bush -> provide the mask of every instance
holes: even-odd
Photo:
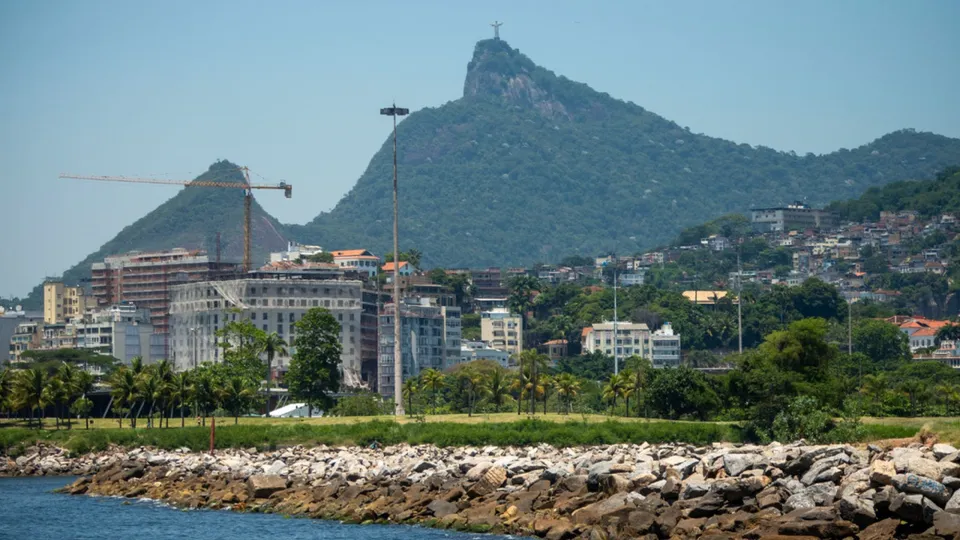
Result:
[[[772,434],[774,439],[785,442],[802,439],[814,442],[823,440],[829,430],[833,427],[831,416],[821,408],[817,400],[809,396],[798,396],[789,402],[786,409],[775,417],[772,427]]]

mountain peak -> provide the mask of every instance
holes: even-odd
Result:
[[[560,81],[554,73],[538,66],[529,58],[503,40],[499,39],[480,40],[476,45],[473,56],[468,65],[464,86],[464,97],[482,97],[500,99],[515,105],[532,106],[547,116],[570,116],[566,108],[551,91]]]

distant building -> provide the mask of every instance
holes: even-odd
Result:
[[[42,319],[38,320],[37,319],[21,322],[16,326],[10,338],[9,345],[8,362],[19,362],[23,352],[40,348],[42,341],[44,323]]]
[[[241,279],[197,282],[171,287],[171,360],[178,370],[185,370],[205,362],[220,362],[221,358],[217,334],[227,323],[246,319],[267,333],[275,332],[287,341],[289,354],[275,358],[273,367],[278,375],[285,373],[296,350],[296,324],[309,309],[320,307],[328,309],[341,326],[341,367],[344,386],[357,387],[365,383],[372,389],[376,383],[376,293],[365,289],[362,281],[343,279],[343,272],[329,264],[326,269],[291,271],[254,271]]]
[[[400,308],[402,381],[418,376],[423,370],[432,369],[442,370],[460,362],[462,358],[460,309],[456,307],[438,306],[428,298],[418,300],[402,299]],[[395,345],[394,318],[398,312],[394,303],[385,305],[379,319],[379,393],[385,397],[394,397],[395,355]]]
[[[681,293],[688,300],[699,305],[714,305],[722,299],[726,298],[728,294],[727,291],[719,290],[688,290]],[[735,296],[731,296],[731,300],[735,305],[737,301]]]
[[[564,339],[557,339],[553,340],[550,340],[542,344],[542,348],[551,361],[555,362],[560,359],[568,356],[568,341]]]
[[[296,261],[299,259],[305,259],[311,256],[323,253],[322,247],[313,245],[305,245],[290,241],[288,244],[286,251],[276,252],[270,253],[270,262]]]
[[[646,273],[644,269],[640,269],[633,272],[618,274],[618,279],[619,285],[624,287],[642,285],[644,284],[645,274]]]
[[[886,320],[897,325],[901,331],[909,337],[910,348],[912,352],[916,352],[917,350],[936,346],[936,335],[938,330],[944,326],[949,325],[949,321],[934,320],[921,317],[894,317]]]
[[[0,345],[8,351],[2,358],[5,360],[13,359],[15,355],[15,350],[13,338],[19,326],[25,323],[42,323],[44,315],[40,312],[26,312],[22,310],[21,306],[16,306],[12,309],[6,310],[0,306]],[[18,349],[15,356],[19,355]]]
[[[470,272],[472,284],[476,287],[477,292],[476,298],[506,298],[508,295],[508,291],[502,271],[498,268],[488,268],[486,269],[472,269]]]
[[[511,313],[508,308],[495,308],[488,311],[481,312],[481,339],[495,348],[506,351],[510,354],[519,354],[523,349],[523,321],[520,315]]]
[[[620,358],[624,358],[635,355],[650,359],[650,332],[648,326],[643,323],[635,323],[628,321],[619,321],[616,325],[616,339],[614,339],[614,322],[606,321],[584,329],[582,337],[582,343],[583,351],[587,353],[593,353],[598,351],[610,356],[614,356],[616,346],[616,353]]]
[[[106,257],[102,262],[93,263],[91,286],[99,307],[104,307],[129,302],[150,311],[150,321],[156,333],[166,335],[169,331],[168,316],[170,312],[169,289],[180,284],[217,279],[238,274],[241,268],[238,262],[220,262],[199,250],[190,251],[180,248],[167,251],[143,252],[136,251],[126,254]]]
[[[661,328],[653,332],[652,339],[652,364],[654,368],[679,367],[681,362],[681,339],[679,334],[675,334],[670,323],[666,321]]]
[[[493,348],[483,341],[461,341],[461,363],[479,360],[488,360],[495,361],[503,367],[509,367],[510,363],[510,354],[502,350]]]
[[[82,317],[86,310],[97,306],[96,298],[87,295],[82,287],[66,286],[61,282],[55,281],[48,281],[43,284],[44,312],[44,323],[49,324],[64,323],[76,318]]]
[[[821,229],[832,229],[837,227],[839,219],[836,215],[820,209],[814,209],[800,202],[781,207],[761,208],[751,209],[751,221],[756,231],[763,232],[784,232],[792,230]]]
[[[395,271],[395,262],[388,262],[383,265],[381,269],[385,276],[388,283],[392,283]],[[399,274],[401,278],[410,276],[414,273],[413,266],[406,261],[400,261],[399,266]]]
[[[380,259],[367,250],[363,249],[354,249],[352,250],[340,250],[331,252],[333,256],[335,264],[344,270],[353,270],[366,273],[369,277],[373,277],[377,275],[380,264]]]

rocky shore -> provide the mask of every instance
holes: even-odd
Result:
[[[960,538],[960,453],[950,445],[916,443],[888,450],[877,447],[782,445],[774,443],[766,446],[620,445],[558,449],[544,445],[528,448],[397,446],[380,449],[317,447],[295,447],[273,452],[225,450],[210,454],[147,449],[115,450],[73,458],[55,447],[32,447],[23,456],[0,463],[0,475],[82,475],[80,479],[63,490],[67,493],[152,498],[186,508],[227,508],[239,511],[266,512],[358,522],[418,523],[431,526],[562,539],[667,538],[858,538],[862,540]]]

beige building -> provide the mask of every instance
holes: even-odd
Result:
[[[582,342],[583,352],[592,353],[598,351],[610,356],[614,356],[614,347],[616,347],[616,355],[621,358],[626,358],[635,355],[651,359],[650,330],[646,324],[623,321],[616,323],[616,338],[614,338],[614,323],[608,321],[595,324],[583,330]]]
[[[523,321],[520,315],[511,313],[507,308],[496,308],[481,313],[481,340],[487,342],[492,348],[505,351],[512,355],[521,353],[523,346]]]
[[[85,295],[83,288],[66,286],[61,282],[46,282],[43,289],[44,305],[44,324],[61,324],[76,319],[82,318],[87,309],[96,308],[96,299],[92,296]]]

